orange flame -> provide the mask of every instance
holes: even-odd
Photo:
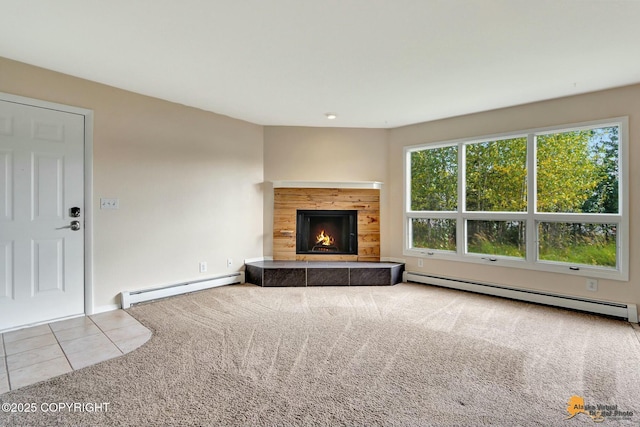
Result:
[[[316,240],[316,244],[320,244],[324,246],[328,246],[333,245],[334,241],[334,238],[328,235],[326,235],[324,230],[322,230],[320,234],[316,236],[317,242]]]

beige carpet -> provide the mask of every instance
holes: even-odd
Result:
[[[0,396],[1,403],[36,403],[39,409],[43,402],[109,402],[107,412],[42,412],[15,414],[0,412],[0,425],[38,426],[51,425],[386,425],[415,426],[535,425],[554,426],[594,425],[594,420],[583,412],[568,420],[567,403],[573,395],[583,398],[586,405],[617,405],[616,410],[634,413],[625,417],[604,416],[605,425],[640,425],[640,342],[633,328],[626,322],[541,306],[415,284],[402,284],[388,287],[261,288],[251,285],[229,286],[133,307],[129,312],[154,332],[152,339],[140,349],[116,359]]]

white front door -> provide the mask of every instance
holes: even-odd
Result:
[[[76,114],[0,100],[0,331],[84,313],[84,116]],[[72,208],[79,208],[79,216],[73,217]]]

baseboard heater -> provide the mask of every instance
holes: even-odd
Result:
[[[125,291],[121,293],[122,308],[125,309],[129,308],[134,304],[187,293],[198,291],[220,286],[234,284],[244,283],[244,272],[239,272],[233,274],[220,276],[202,280],[182,283],[156,288],[148,289],[137,291]]]
[[[406,282],[413,282],[433,285],[502,297],[536,303],[595,313],[628,319],[629,322],[638,323],[638,314],[636,305],[594,300],[540,292],[506,287],[490,284],[436,276],[405,271],[402,279]]]

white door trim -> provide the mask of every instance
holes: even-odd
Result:
[[[84,218],[85,222],[84,227],[84,310],[86,315],[94,314],[95,308],[93,297],[93,111],[88,109],[50,102],[6,93],[0,91],[0,100],[31,106],[50,109],[63,112],[72,113],[84,116],[84,191],[85,209]]]

